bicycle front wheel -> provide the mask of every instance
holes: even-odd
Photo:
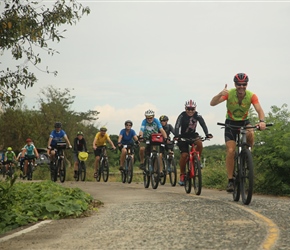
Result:
[[[239,201],[240,197],[240,178],[239,167],[238,158],[240,157],[236,151],[236,153],[234,167],[233,179],[234,183],[233,200],[235,201]]]
[[[196,154],[194,157],[194,171],[193,184],[194,190],[196,195],[200,195],[201,194],[202,186],[202,182],[201,165],[200,161],[197,156]]]
[[[186,193],[190,193],[192,188],[192,178],[190,178],[190,168],[193,167],[191,162],[188,161],[186,165],[186,173],[184,177],[184,186]]]
[[[169,178],[170,180],[171,186],[176,186],[177,178],[177,174],[176,163],[174,158],[170,159],[169,159],[167,163],[168,164],[167,166],[167,170],[169,174]]]
[[[249,149],[244,149],[242,152],[241,159],[240,172],[241,176],[240,179],[241,183],[240,184],[242,200],[245,205],[251,204],[250,203],[252,198],[253,188],[253,180],[254,176],[253,171],[253,162],[252,155]]]
[[[163,185],[166,183],[166,179],[167,175],[166,170],[166,160],[163,156],[162,158],[162,163],[163,167],[160,171],[160,184]]]
[[[85,181],[86,177],[86,166],[84,161],[81,161],[80,176],[81,181]]]
[[[32,164],[33,163],[29,162],[27,168],[27,180],[32,180],[32,172],[33,172],[32,168]]]
[[[133,163],[132,158],[129,158],[128,162],[126,163],[128,164],[127,167],[127,182],[130,184],[132,182],[133,174]]]
[[[55,182],[57,181],[58,167],[58,162],[51,162],[50,167],[51,175],[51,179],[54,183]]]
[[[63,158],[62,160],[59,161],[59,167],[58,165],[59,170],[60,180],[62,183],[65,181],[66,175],[66,170]]]
[[[160,179],[160,160],[159,156],[156,156],[152,157],[152,162],[151,160],[152,165],[151,178],[151,185],[153,189],[157,189]]]
[[[107,159],[104,159],[102,163],[103,165],[103,174],[102,172],[104,182],[107,182],[109,177],[109,164]]]
[[[144,187],[147,188],[149,187],[150,183],[150,161],[148,157],[147,156],[144,162],[145,171],[144,169],[143,173]]]

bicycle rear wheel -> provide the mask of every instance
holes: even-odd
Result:
[[[162,163],[163,167],[160,171],[160,184],[163,185],[166,183],[166,179],[167,175],[166,170],[166,160],[163,156],[162,158]],[[163,172],[163,176],[162,174]]]
[[[190,193],[192,188],[192,178],[190,178],[190,165],[193,164],[188,161],[186,165],[186,173],[184,177],[184,186],[186,193]]]
[[[144,187],[147,188],[149,187],[150,183],[150,167],[149,163],[150,161],[148,155],[145,159],[144,164],[145,171],[144,169],[143,173]]]
[[[172,186],[176,186],[177,178],[177,174],[176,163],[174,158],[170,159],[167,162],[168,166],[167,164],[167,170],[169,174],[169,176],[170,182]]]
[[[80,176],[81,181],[85,181],[86,177],[86,166],[84,161],[81,161],[81,162],[80,166],[81,164],[80,173],[81,171]]]
[[[239,158],[237,151],[236,154],[234,166],[234,170],[233,177],[234,184],[233,199],[235,201],[239,201],[240,197],[240,178],[239,169],[238,156]]]
[[[201,194],[202,186],[202,180],[201,165],[200,161],[197,156],[196,154],[194,157],[194,171],[193,184],[194,190],[196,195],[200,195]]]
[[[130,184],[132,182],[133,174],[133,163],[132,158],[129,158],[128,162],[126,163],[128,164],[127,169],[127,182]]]
[[[249,149],[243,149],[241,157],[240,173],[241,175],[240,182],[241,180],[241,194],[243,203],[246,205],[250,204],[252,198],[253,188],[253,162],[252,155]]]
[[[104,159],[102,163],[103,165],[103,174],[102,172],[104,182],[107,182],[109,177],[109,164],[107,159]]]
[[[58,165],[59,171],[60,181],[63,183],[65,181],[66,175],[66,170],[63,158],[62,160],[59,161],[59,167]]]

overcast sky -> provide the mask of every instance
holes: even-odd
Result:
[[[36,71],[39,82],[33,87],[23,92],[26,96],[25,102],[30,108],[36,103],[40,89],[51,84],[56,87],[73,89],[70,94],[77,96],[72,108],[77,111],[96,110],[100,112],[98,124],[107,126],[109,134],[118,134],[124,126],[124,121],[128,119],[134,121],[133,130],[139,131],[145,110],[152,109],[156,112],[156,117],[165,114],[169,117],[169,121],[174,127],[177,116],[184,110],[184,102],[190,98],[197,102],[197,111],[204,117],[210,133],[214,135],[213,139],[204,145],[223,144],[223,131],[215,123],[224,121],[226,111],[224,103],[214,107],[209,106],[211,98],[223,89],[226,83],[229,87],[234,87],[233,77],[236,73],[243,72],[247,73],[250,79],[248,89],[256,93],[266,114],[270,111],[272,105],[280,106],[285,103],[289,105],[290,85],[289,81],[290,63],[290,2],[274,1],[233,1],[229,2],[223,1],[78,1],[91,9],[90,15],[84,16],[76,26],[69,26],[64,40],[52,46],[61,53],[51,57],[42,52],[42,66],[58,71],[57,77]],[[11,61],[11,56],[6,56],[6,62]],[[197,131],[204,135],[199,125]]]

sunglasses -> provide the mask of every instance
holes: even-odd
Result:
[[[161,122],[167,122],[167,120],[161,120]]]
[[[106,130],[99,130],[102,132],[106,132]]]
[[[245,86],[243,87],[247,86],[247,83],[234,83],[238,86]]]
[[[132,126],[132,124],[128,124],[130,123],[126,124],[126,126]]]
[[[186,108],[187,111],[194,111],[196,109],[194,108]]]
[[[151,117],[146,117],[146,119],[153,119],[153,116],[149,116]]]

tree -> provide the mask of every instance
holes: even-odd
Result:
[[[84,7],[75,0],[59,0],[48,7],[35,1],[23,0],[2,0],[0,4],[1,9],[4,5],[4,10],[0,16],[0,53],[2,54],[6,51],[10,51],[14,60],[18,61],[22,59],[22,62],[16,63],[15,69],[5,68],[4,64],[0,64],[0,100],[3,105],[15,106],[21,99],[23,95],[21,92],[20,87],[28,88],[33,86],[37,81],[35,74],[29,71],[28,62],[37,67],[41,62],[41,57],[35,48],[40,48],[45,51],[50,55],[58,52],[48,46],[48,41],[58,42],[63,38],[62,34],[64,32],[57,29],[62,25],[67,24],[71,25],[77,23],[84,14],[90,14],[90,8]],[[47,68],[44,72],[51,73]],[[51,72],[56,75],[58,72]]]

